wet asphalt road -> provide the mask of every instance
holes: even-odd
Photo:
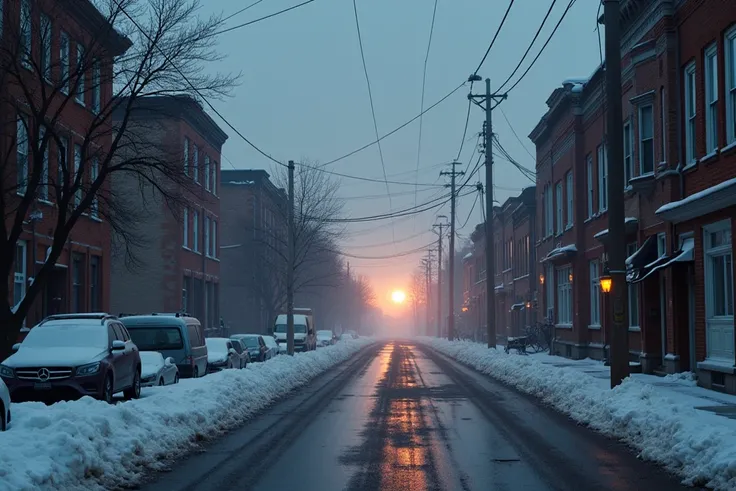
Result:
[[[360,490],[372,491],[469,490],[509,491],[548,490],[674,491],[688,489],[658,467],[638,460],[630,449],[578,425],[534,400],[428,349],[409,342],[396,341],[367,348],[349,362],[337,367],[242,427],[181,462],[142,488],[148,491],[276,490],[323,491]]]

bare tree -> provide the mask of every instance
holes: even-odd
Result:
[[[226,96],[237,81],[237,76],[207,73],[205,65],[220,58],[213,48],[221,18],[198,19],[199,0],[99,0],[97,9],[87,0],[72,0],[60,2],[28,2],[29,8],[20,7],[19,24],[6,24],[0,51],[0,133],[0,174],[2,181],[0,208],[4,217],[4,233],[0,235],[0,275],[9,276],[14,267],[16,246],[24,234],[39,200],[54,203],[46,220],[53,241],[40,269],[33,265],[33,277],[22,298],[12,299],[7,282],[0,282],[0,354],[8,353],[30,308],[43,289],[74,228],[86,213],[107,223],[132,261],[139,241],[134,224],[142,218],[110,184],[113,176],[124,173],[138,181],[142,200],[145,188],[154,187],[175,211],[192,181],[184,174],[182,155],[169,149],[159,152],[139,152],[141,144],[128,129],[137,101],[147,96],[186,95],[196,100]],[[74,12],[88,21],[82,25],[87,31],[73,42],[59,29],[51,30],[51,22],[64,23]],[[60,33],[58,41],[51,43],[52,32]]]

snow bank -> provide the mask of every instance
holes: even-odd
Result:
[[[450,341],[434,338],[420,338],[420,341],[453,358],[543,400],[574,419],[608,435],[621,439],[639,451],[641,458],[657,462],[681,476],[684,484],[703,486],[720,490],[736,490],[736,421],[707,412],[695,409],[653,386],[630,378],[613,390],[603,389],[591,376],[571,368],[550,366],[534,359],[487,349],[484,345],[466,341]],[[685,377],[679,377],[682,384],[694,383]]]
[[[244,370],[226,370],[198,379],[183,380],[177,385],[143,389],[142,399],[110,405],[87,397],[78,401],[58,403],[48,407],[40,403],[13,404],[12,408],[13,420],[10,430],[0,434],[0,490],[77,490],[110,489],[123,484],[129,485],[138,480],[145,471],[165,468],[167,460],[191,449],[197,442],[217,435],[240,424],[273,401],[340,362],[346,360],[374,340],[361,338],[289,357],[279,356],[265,363],[251,364]]]

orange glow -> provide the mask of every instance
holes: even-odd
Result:
[[[404,291],[400,290],[394,290],[391,295],[391,300],[396,304],[403,304],[406,299],[406,295]]]

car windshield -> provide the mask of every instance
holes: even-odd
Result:
[[[259,347],[258,338],[254,336],[249,336],[251,337],[246,337],[240,338],[243,343],[249,348],[257,348]]]
[[[129,327],[128,330],[133,341],[140,351],[176,350],[183,348],[183,342],[180,329],[175,327]]]
[[[227,340],[222,338],[208,338],[205,340],[208,351],[210,352],[227,353],[228,349],[227,346]]]
[[[295,324],[294,327],[294,332],[302,334],[306,333],[306,325]],[[287,331],[287,325],[285,324],[277,324],[275,327],[275,332],[278,333],[286,333]]]
[[[157,352],[147,351],[140,351],[140,355],[141,363],[145,366],[155,367],[163,365],[163,358],[161,354]]]
[[[332,331],[326,330],[321,330],[316,332],[317,336],[317,337],[324,338],[332,338]]]
[[[108,348],[108,336],[107,327],[97,320],[91,322],[87,321],[76,322],[64,321],[50,321],[31,329],[22,344],[23,347],[40,348],[62,348],[85,347],[95,347],[103,350]]]

